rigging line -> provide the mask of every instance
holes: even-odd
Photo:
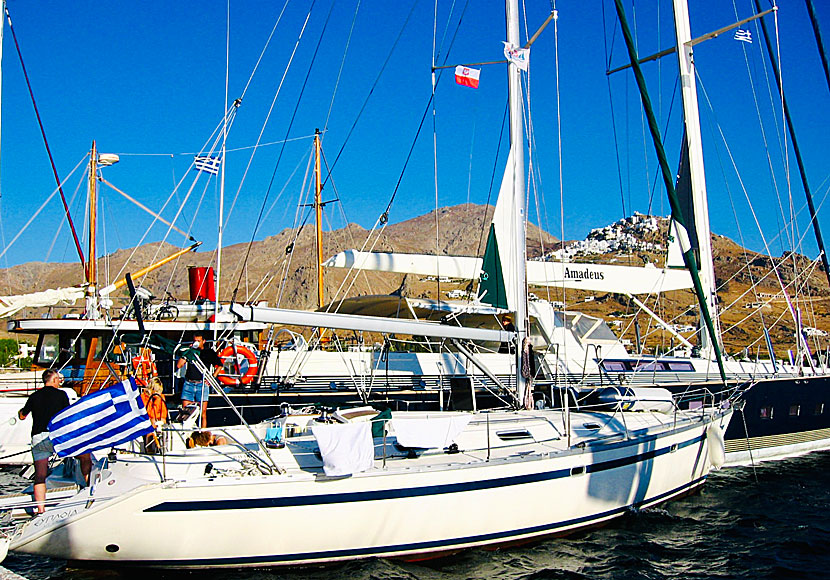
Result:
[[[61,185],[61,181],[59,177],[46,135],[44,126],[41,119],[27,71],[23,59],[22,54],[8,8],[8,5],[4,3],[5,13],[19,59],[30,97],[53,173],[63,205],[65,214],[70,227],[75,245],[81,263],[86,269],[86,263],[80,243]]]
[[[378,218],[364,243],[364,249],[369,242],[378,225],[382,224],[381,231],[372,243],[372,249],[377,244],[383,231],[388,223],[388,214],[396,196],[407,167],[410,160],[427,115],[430,109],[433,98],[432,94],[425,108],[415,136],[393,192],[385,210]],[[358,119],[378,82],[380,77],[390,58],[417,3],[416,0],[380,72],[358,115]],[[447,53],[449,53],[456,39],[460,25],[466,10],[466,3],[461,15]],[[345,140],[330,169],[333,169],[343,151]],[[348,279],[348,272],[335,295],[341,291]],[[436,88],[442,77],[442,71],[439,71],[435,82]],[[350,283],[346,291],[348,292],[356,281],[357,275],[354,280]],[[351,135],[357,122],[357,118],[348,133]],[[337,309],[341,305],[345,295],[340,300]],[[326,181],[332,176],[330,171]],[[333,301],[329,306],[333,306]]]
[[[344,230],[350,241],[352,247],[357,246],[352,230],[349,226],[350,223],[346,214],[345,208],[333,179],[332,177],[331,183],[335,196],[336,206],[340,211],[345,225]],[[362,275],[363,279],[370,294],[373,294],[372,285],[366,271],[361,270],[358,275]],[[327,174],[330,174],[330,169],[325,155],[325,151],[321,148],[322,160],[326,168]]]
[[[300,167],[303,165],[304,158],[300,157],[298,162],[286,180],[283,186],[266,212],[263,217],[264,222],[270,215],[291,183]],[[303,183],[306,183],[309,165],[313,162],[309,160],[306,169],[306,175],[303,180]]]
[[[309,153],[307,166],[302,185],[298,191],[298,199],[296,204],[295,215],[292,227],[292,237],[285,251],[288,257],[284,265],[284,270],[281,277],[276,298],[278,307],[281,303],[282,297],[287,280],[289,269],[293,260],[294,252],[298,240],[302,233],[302,229],[308,221],[312,207],[307,203],[313,186],[313,181],[311,178],[314,159],[314,149],[313,146]],[[308,208],[305,217],[301,220],[303,208]]]
[[[664,125],[663,134],[667,134],[668,131],[676,95],[678,94],[679,82],[679,76],[675,78],[675,84],[673,90],[668,113],[666,117],[666,120]],[[659,171],[656,170],[649,196],[648,209],[647,214],[652,216],[653,202],[659,178]],[[662,205],[662,198],[661,200],[661,207]]]
[[[3,257],[19,238],[28,227],[37,217],[49,203],[58,193],[62,186],[86,160],[87,156],[86,154],[73,169],[69,173],[61,184],[58,185],[24,225],[21,229],[8,244],[3,249],[0,253],[0,257]]]
[[[135,205],[166,225],[170,226],[176,231],[182,234],[190,241],[196,241],[196,239],[191,235],[185,232],[165,219],[137,200],[124,192],[102,177],[98,180],[108,186],[116,192]]]
[[[144,241],[149,235],[152,228],[158,220],[154,218],[150,225],[145,230],[141,237],[122,267],[117,276],[118,278],[125,272],[127,267],[139,249],[144,243]],[[200,170],[189,188],[177,212],[171,221],[174,225],[183,210],[185,205],[192,194],[202,174]],[[163,245],[167,240],[172,230],[172,226],[168,226],[168,228],[155,251],[153,262],[157,258]],[[210,183],[210,179],[207,179],[198,204],[194,214],[194,222]],[[159,213],[161,213],[172,198],[172,192],[170,195]]]
[[[603,28],[604,32],[603,36],[606,60],[606,84],[608,92],[608,100],[611,111],[611,121],[617,169],[617,174],[622,210],[622,217],[626,217],[625,190],[623,182],[622,165],[620,154],[620,148],[619,137],[617,133],[616,118],[611,80],[610,76],[607,72],[610,70],[611,56],[609,49],[607,35],[607,28],[605,10],[605,1],[603,0],[602,5]],[[612,40],[612,45],[611,50],[613,50],[613,42],[616,31],[616,18],[613,23]]]
[[[783,73],[781,65],[780,34],[777,10],[774,14],[775,34],[777,62],[773,69],[776,78],[782,116],[786,123],[789,117],[789,110],[785,101],[783,83]],[[793,242],[795,242],[797,235],[797,223],[794,217],[794,206],[789,158],[790,154],[787,144],[787,133],[783,133],[785,146],[784,152],[785,158],[784,169],[785,173],[789,205],[792,235]],[[798,276],[797,264],[794,251],[792,254],[794,276]],[[761,25],[765,33],[765,40],[768,39],[765,23],[762,21]],[[794,131],[793,133],[793,146],[797,148],[797,143],[794,138]],[[797,332],[801,331],[800,316],[799,319]],[[755,0],[757,8],[761,8],[757,0]],[[802,175],[806,181],[806,176],[802,170]],[[828,282],[830,282],[830,272],[828,272]],[[792,248],[793,251],[798,247],[794,245]],[[820,234],[816,237],[820,240]],[[791,125],[788,126],[792,129]]]
[[[373,93],[379,82],[381,77],[389,62],[418,3],[418,0],[414,0],[413,4],[381,68],[355,119],[346,136],[332,164],[332,170],[336,165],[340,158],[347,144]],[[323,184],[323,188],[327,184],[328,176],[326,180]]]
[[[252,230],[251,237],[240,270],[240,274],[232,296],[235,296],[240,286],[242,273],[245,269],[256,234],[261,223],[262,218],[285,148],[284,144],[280,149],[271,178],[260,208],[259,214]],[[334,2],[332,2],[310,63],[292,114],[285,136],[287,137],[292,127],[315,61],[332,13]],[[295,55],[306,30],[315,5],[317,0],[313,0],[310,6],[301,30],[295,43],[288,65],[280,82],[280,89],[292,64]],[[242,186],[241,183],[236,195],[238,196]],[[276,95],[272,107],[276,100]],[[246,167],[246,175],[248,170]]]
[[[772,256],[769,246],[751,202],[748,192],[738,170],[736,162],[729,147],[722,129],[719,123],[715,123],[725,147],[729,158],[747,202],[750,208],[751,213],[764,245],[765,250],[768,255]],[[711,113],[714,115],[712,105],[704,86],[700,82],[701,93],[704,97]],[[773,261],[773,269],[780,286],[785,287],[777,267]],[[787,300],[793,320],[797,325],[797,316],[787,296]]]
[[[762,18],[760,23],[768,55],[779,92],[785,121],[791,140],[800,176],[810,212],[811,221],[818,246],[823,256],[822,261],[829,284],[830,282],[830,264],[826,255],[818,220],[812,198],[812,194],[809,186],[805,169],[798,145],[787,102],[785,98],[780,67],[780,42],[778,32],[778,19],[777,12],[775,16],[776,36],[776,45],[778,52],[778,58],[777,63],[770,44],[770,38],[766,26]],[[761,8],[755,0],[756,8]],[[789,171],[787,175],[789,185]],[[789,155],[789,149],[786,154]]]
[[[305,213],[305,216],[300,224],[297,228],[295,237],[292,243],[292,251],[289,253],[288,258],[281,282],[277,299],[277,307],[281,304],[284,293],[287,286],[288,270],[291,265],[296,247],[295,243],[299,238],[311,215],[312,209],[309,204],[303,204],[308,206]],[[308,192],[305,197],[308,198]],[[308,191],[310,194],[310,187]]]
[[[648,138],[647,127],[646,114],[642,107],[639,108],[641,127],[641,133],[644,171],[643,174],[645,181],[646,190],[648,190],[648,180],[647,176],[649,172]],[[635,1],[632,0],[631,4],[632,10],[633,29],[635,46],[639,45],[638,21]],[[661,94],[661,91],[657,90],[658,98]]]
[[[290,0],[286,0],[278,16],[262,50],[252,70],[248,80],[239,98],[240,102],[244,98],[250,85],[269,46],[286,10]]]
[[[438,207],[439,209],[438,186],[438,175],[436,109],[435,102],[436,76],[435,66],[436,54],[435,50],[437,19],[438,0],[434,0],[433,40],[432,46],[431,95],[430,102],[432,106],[432,134],[433,156],[433,174],[434,196],[435,251],[436,256],[440,255],[440,237]],[[441,302],[440,261],[436,259],[436,290],[439,309]]]
[[[795,287],[795,292],[799,293],[803,291],[801,287],[807,287],[807,281],[799,281],[795,279],[787,284],[786,288]],[[723,331],[726,332],[738,327],[755,314],[753,313],[734,323]],[[808,276],[815,270],[820,260],[816,259],[811,261],[808,269]],[[786,313],[785,310],[773,324],[774,327]],[[764,304],[770,304],[774,299],[769,299]],[[784,289],[784,293],[786,296],[786,289]]]
[[[340,83],[341,77],[344,69],[352,38],[357,18],[360,8],[361,0],[357,0],[357,2],[342,57],[331,98],[323,127],[323,134],[327,131],[329,122]]]
[[[816,41],[817,47],[825,75],[828,85],[828,89],[830,89],[830,68],[828,65],[827,51],[822,38],[820,29],[814,6],[812,0],[805,0],[805,2],[808,12]]]
[[[433,92],[425,108],[419,125],[394,189],[386,208],[382,216],[383,223],[385,224],[390,210],[398,191],[406,170],[410,161],[428,113],[433,104],[434,96],[434,88]],[[460,17],[454,34],[447,51],[447,55],[443,62],[446,63],[448,56],[457,37],[458,32],[466,10],[466,5]],[[438,71],[434,84],[436,89],[442,77],[443,69]],[[332,165],[332,170],[337,161],[337,157]],[[342,149],[338,154],[338,159]]]
[[[44,262],[49,262],[51,258],[52,252],[60,237],[64,226],[65,220],[60,220],[60,221],[52,239],[52,241],[43,259]],[[76,205],[81,187],[86,181],[82,175],[82,179],[76,184],[75,189],[69,201],[71,207]],[[66,249],[65,247],[63,256],[66,257]]]
[[[489,229],[487,226],[488,222],[487,213],[487,207],[489,206],[492,196],[493,188],[499,165],[498,160],[505,132],[505,128],[507,120],[509,103],[505,103],[503,117],[495,154],[494,161],[485,207],[485,211],[482,222],[476,253],[477,257],[482,254],[482,245],[485,231]],[[474,272],[471,278],[477,277]]]
[[[225,152],[232,153],[271,146],[314,138],[314,134],[308,134],[279,140],[232,148],[227,148]],[[120,157],[190,157],[204,153],[204,151],[194,151],[192,152],[164,153],[151,153],[117,152]]]

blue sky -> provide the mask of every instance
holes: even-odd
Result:
[[[226,207],[238,195],[224,243],[246,243],[267,194],[267,217],[255,232],[258,240],[292,226],[303,181],[314,129],[328,127],[323,146],[330,165],[346,141],[331,178],[348,220],[369,228],[385,208],[397,182],[431,93],[433,3],[362,0],[349,37],[358,0],[290,1],[246,93],[228,140]],[[96,2],[29,2],[9,0],[9,8],[60,175],[67,176],[96,140],[100,151],[121,154],[121,163],[103,171],[106,179],[153,209],[160,209],[178,181],[186,177],[177,199],[182,199],[195,173],[186,171],[220,121],[224,107],[226,3]],[[558,237],[574,239],[634,211],[668,214],[662,184],[653,185],[657,169],[630,71],[605,78],[607,46],[614,66],[627,62],[611,2],[558,1],[559,114],[556,109],[556,40],[552,24],[531,49],[531,112],[540,182],[531,199],[530,216]],[[761,251],[764,246],[719,132],[723,131],[768,242],[777,236],[789,204],[781,151],[782,127],[762,64],[760,37],[752,44],[736,42],[730,33],[697,47],[696,64],[712,109],[700,98],[713,230]],[[505,150],[496,153],[506,98],[504,65],[484,66],[479,90],[456,86],[449,70],[437,87],[435,113],[438,170],[437,206],[486,202],[493,168],[503,163]],[[6,244],[54,190],[54,184],[8,27],[3,42],[2,150],[0,157],[3,235]],[[830,125],[830,97],[802,1],[784,1],[778,15],[784,82],[817,205],[827,196],[830,168],[826,155]],[[501,1],[469,3],[451,51],[447,52],[463,4],[440,3],[437,28],[438,45],[448,29],[438,62],[459,63],[500,60],[504,28]],[[230,4],[229,98],[240,97],[284,3],[249,0]],[[433,125],[431,108],[389,215],[393,223],[428,212],[436,206],[433,163]],[[74,252],[57,197],[2,258],[2,266],[39,260],[73,261]],[[153,219],[105,188],[102,204],[102,253],[137,244]],[[654,101],[667,132],[668,159],[675,165],[679,146],[679,96],[673,96],[676,65],[673,57],[645,65]],[[628,18],[635,21],[642,56],[673,45],[669,2],[628,4]],[[212,250],[216,246],[217,190],[215,178],[205,189],[199,184],[176,222]],[[697,2],[691,4],[693,37],[750,15],[751,2]],[[76,221],[82,222],[84,185],[78,170],[64,186]],[[547,2],[528,3],[527,27],[534,30],[550,10]],[[407,17],[403,34],[348,140],[347,136]],[[804,206],[804,195],[791,157],[791,195],[796,212]],[[816,252],[804,209],[795,237],[803,236],[805,253]],[[561,228],[557,119],[561,119],[564,232]],[[331,204],[326,211],[331,228],[344,225],[340,210]],[[292,138],[284,147],[269,144],[250,156],[261,130],[263,144]],[[311,15],[290,68],[286,67],[309,10]],[[167,229],[157,223],[143,241],[161,240]],[[830,238],[830,208],[822,207],[819,218]],[[780,239],[770,244],[775,255],[790,245]],[[285,79],[267,124],[265,120],[284,73]],[[830,12],[819,4],[819,17],[826,26]],[[174,200],[163,213],[170,220],[178,204]],[[184,245],[181,235],[170,234],[169,242]],[[775,194],[770,165],[780,192]],[[324,198],[336,195],[329,185]]]

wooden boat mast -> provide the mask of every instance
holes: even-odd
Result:
[[[316,261],[317,279],[318,308],[324,307],[324,290],[323,257],[322,220],[322,203],[321,196],[322,190],[321,167],[321,148],[320,131],[316,128],[314,140],[315,164],[315,199],[314,203],[315,211],[316,239],[316,245],[317,259]]]
[[[96,144],[93,139],[90,155],[88,180],[89,230],[88,249],[86,269],[86,318],[95,319],[99,317],[96,287],[96,231],[97,209],[97,164],[98,156]]]

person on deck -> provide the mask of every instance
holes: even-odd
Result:
[[[508,332],[515,332],[515,327],[512,322],[511,318],[507,315],[503,315],[501,319],[501,323],[504,330]],[[509,342],[505,342],[500,344],[498,353],[510,353],[514,352],[513,344]]]
[[[195,364],[182,357],[177,362],[178,369],[186,366],[185,379],[183,384],[181,401],[182,409],[195,402],[199,403],[201,407],[201,420],[200,424],[203,428],[207,426],[206,416],[208,399],[210,388],[205,383],[205,378]],[[223,365],[223,361],[212,348],[206,345],[203,334],[197,333],[194,337],[193,348],[199,349],[199,357],[202,363],[209,369],[213,366],[213,376],[217,376],[221,372]]]
[[[227,438],[223,436],[216,436],[209,431],[193,432],[186,440],[186,448],[191,449],[197,447],[205,447],[221,445],[226,445],[228,442]]]
[[[149,418],[154,429],[154,433],[149,433],[144,436],[145,448],[148,452],[157,453],[160,447],[159,431],[163,425],[167,422],[168,416],[168,411],[163,392],[163,387],[161,381],[156,377],[150,381],[149,385],[142,390],[141,397]]]
[[[34,481],[34,500],[37,505],[37,512],[42,514],[45,510],[44,504],[46,495],[46,478],[48,474],[48,462],[54,452],[54,448],[49,437],[48,424],[55,415],[70,404],[68,396],[60,387],[63,377],[59,372],[53,369],[47,369],[42,374],[43,386],[28,397],[24,407],[19,410],[18,415],[19,419],[24,420],[31,412],[33,421],[32,432],[32,452],[35,470]],[[78,456],[83,476],[88,483],[91,468],[91,459],[89,454]]]

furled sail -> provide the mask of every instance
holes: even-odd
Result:
[[[688,270],[662,269],[649,264],[644,267],[547,261],[527,261],[527,281],[529,285],[556,287],[601,292],[612,292],[636,295],[643,294],[653,294],[693,287]],[[363,252],[355,250],[346,250],[335,255],[324,262],[324,266],[329,267],[412,274],[420,276],[441,276],[453,279],[471,279],[483,270],[483,259],[461,256],[443,256],[414,254]],[[501,263],[494,260],[494,269]]]
[[[22,295],[6,296],[0,297],[0,318],[10,317],[25,308],[46,307],[60,304],[65,305],[72,305],[78,300],[84,298],[84,289],[79,287],[72,287],[68,288],[52,289],[44,291]]]
[[[483,260],[480,272],[479,299],[483,302],[498,308],[514,310],[519,296],[523,296],[524,289],[517,288],[516,261],[525,259],[524,248],[517,247],[516,198],[513,194],[515,179],[515,168],[514,153],[511,148],[506,165],[487,241]]]

